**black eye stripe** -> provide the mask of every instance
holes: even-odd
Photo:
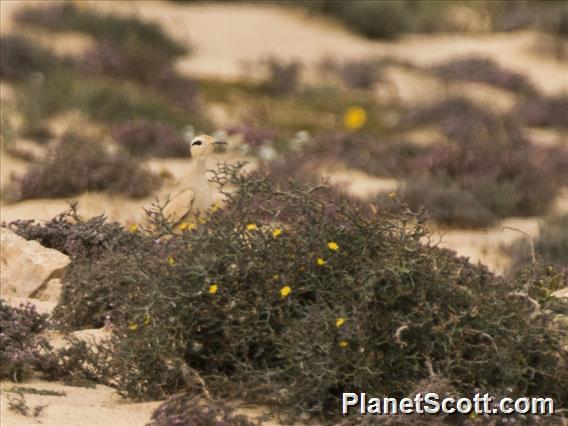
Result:
[[[199,141],[194,141],[192,144],[192,146],[199,145],[197,146],[202,145],[202,141],[198,140]]]

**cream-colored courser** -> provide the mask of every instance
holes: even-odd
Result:
[[[193,163],[193,168],[191,172],[180,186],[178,191],[173,196],[170,202],[166,207],[164,211],[165,216],[176,225],[189,220],[198,212],[203,212],[210,208],[215,200],[214,191],[207,177],[206,158],[213,154],[215,145],[224,145],[226,142],[218,140],[208,135],[198,135],[191,142],[191,154]]]

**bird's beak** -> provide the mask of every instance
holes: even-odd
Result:
[[[214,141],[213,144],[220,145],[227,145],[227,142],[225,141]]]

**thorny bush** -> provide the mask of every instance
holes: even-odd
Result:
[[[233,397],[281,408],[293,418],[303,414],[323,417],[337,414],[340,392],[355,392],[402,397],[433,376],[448,382],[461,395],[470,395],[479,389],[499,395],[510,389],[514,396],[551,396],[561,408],[568,403],[566,353],[561,348],[567,333],[553,324],[554,315],[567,312],[566,302],[550,300],[549,292],[567,285],[560,274],[530,268],[509,281],[430,243],[422,218],[402,206],[397,214],[373,214],[354,204],[326,197],[326,187],[307,187],[290,183],[285,190],[260,175],[243,175],[233,166],[223,166],[213,178],[226,194],[226,203],[173,232],[159,202],[150,212],[154,226],[125,229],[99,219],[57,226],[76,238],[86,233],[103,242],[94,256],[76,254],[65,276],[62,299],[54,315],[63,325],[74,328],[99,326],[105,317],[114,326],[107,366],[118,392],[136,399],[161,398],[184,390],[214,397]],[[19,223],[12,228],[31,229],[29,224]]]

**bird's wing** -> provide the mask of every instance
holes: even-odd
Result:
[[[175,225],[181,223],[192,211],[193,205],[195,198],[195,192],[191,189],[186,189],[177,194],[169,203],[164,210],[164,216],[168,218]]]

